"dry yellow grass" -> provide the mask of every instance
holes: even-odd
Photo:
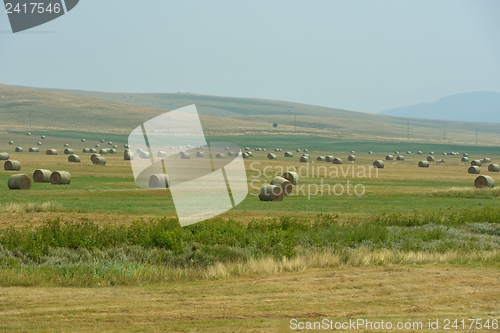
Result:
[[[362,318],[372,321],[397,322],[401,321],[422,322],[426,326],[429,320],[440,320],[441,326],[445,319],[465,318],[500,319],[500,277],[497,269],[448,266],[404,266],[390,265],[386,267],[341,267],[282,273],[270,273],[263,277],[231,278],[200,282],[183,282],[149,286],[144,288],[132,287],[90,288],[0,288],[0,330],[12,332],[261,332],[292,332],[289,321],[294,318],[300,321],[319,321],[325,318],[335,321],[345,321]],[[406,332],[432,332],[428,328]],[[381,330],[356,330],[360,332],[376,332]],[[477,333],[482,330],[464,330]]]

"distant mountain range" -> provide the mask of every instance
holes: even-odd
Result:
[[[464,93],[449,96],[430,103],[425,103],[382,111],[378,113],[380,114],[401,117],[431,119],[458,121],[485,122],[496,122],[500,123],[500,92],[493,92],[481,91],[477,92]]]

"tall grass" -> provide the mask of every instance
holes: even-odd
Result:
[[[84,286],[157,283],[174,279],[201,279],[302,270],[313,267],[332,267],[340,265],[372,265],[446,263],[455,264],[485,263],[497,265],[500,260],[500,208],[485,207],[478,209],[466,209],[445,214],[397,215],[375,215],[354,225],[338,223],[336,217],[328,214],[318,215],[314,221],[285,217],[278,218],[273,221],[255,220],[247,224],[231,220],[215,219],[181,229],[177,220],[164,218],[148,221],[139,220],[129,226],[121,225],[100,226],[86,219],[71,223],[55,219],[38,226],[0,229],[0,285],[73,285]]]
[[[12,203],[14,202],[3,204],[5,205],[0,205],[0,211],[10,213],[21,213],[44,212],[59,212],[64,210],[62,205],[60,203],[47,201],[48,202],[36,203]]]

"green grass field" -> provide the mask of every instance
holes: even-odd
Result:
[[[87,121],[102,108],[112,112],[122,112],[118,97],[80,94],[77,98],[61,92],[53,92],[60,102],[52,102],[43,93],[33,96],[48,115],[50,105],[59,110],[77,101],[81,110],[91,111],[74,130],[50,121],[34,126],[29,137],[25,123],[19,124],[11,111],[22,105],[5,103],[21,93],[15,89],[3,93],[1,115],[7,122],[0,130],[0,152],[8,152],[11,160],[21,161],[21,172],[31,176],[36,168],[70,171],[72,184],[33,183],[30,190],[8,190],[7,180],[15,172],[0,170],[0,331],[39,332],[66,331],[97,332],[149,331],[154,332],[290,332],[290,318],[313,321],[329,317],[339,321],[357,318],[423,321],[452,318],[500,319],[498,277],[500,258],[500,189],[475,189],[473,175],[466,173],[470,163],[460,161],[465,151],[472,159],[490,158],[494,164],[500,162],[500,152],[494,144],[497,134],[488,131],[494,141],[475,145],[465,140],[404,140],[404,121],[399,126],[400,135],[377,136],[384,128],[370,132],[369,121],[358,131],[344,136],[345,124],[333,128],[334,120],[317,121],[324,110],[315,107],[312,115],[303,107],[296,134],[293,123],[284,119],[277,131],[265,127],[272,119],[263,110],[270,108],[280,116],[276,102],[245,101],[197,96],[137,96],[139,105],[124,107],[131,117],[112,126],[110,116]],[[209,128],[207,142],[231,142],[243,147],[264,148],[245,161],[249,192],[243,203],[215,218],[183,228],[178,224],[170,190],[141,189],[135,184],[130,163],[122,159],[128,131],[137,126],[136,122],[163,112],[159,108],[167,97],[175,107],[183,101],[197,101],[214,112],[203,118]],[[257,189],[288,169],[301,174],[300,184],[281,202],[260,202]],[[106,166],[94,166],[82,148],[107,147],[110,140],[119,147],[116,155],[106,155]],[[372,168],[373,160],[385,160],[386,154],[404,155],[404,161],[386,161],[383,169]],[[429,168],[417,168],[418,161],[425,160],[431,150],[444,164],[432,163]],[[83,159],[80,163],[69,163],[63,151],[66,143]],[[315,160],[320,154],[343,158],[342,166]],[[298,149],[308,149],[312,162],[300,163]],[[500,181],[500,174],[491,172],[483,163],[481,173]],[[265,156],[276,148],[283,148],[275,161]],[[41,141],[40,153],[28,153],[28,149]],[[44,154],[50,147],[59,150],[57,157]],[[335,117],[356,118],[340,110]],[[384,125],[391,129],[399,120],[395,119]],[[284,158],[284,151],[294,152],[294,158]],[[355,150],[356,162],[346,159]],[[25,149],[21,154],[13,151],[18,145]],[[61,117],[63,123],[76,119]],[[431,331],[415,328],[409,332]],[[491,328],[468,331],[495,331]],[[442,155],[454,151],[458,156]]]

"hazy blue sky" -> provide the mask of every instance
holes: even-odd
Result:
[[[188,92],[213,95],[277,99],[353,110],[370,112],[435,100],[451,94],[483,90],[500,92],[500,1],[331,1],[244,1],[81,0],[77,7],[60,18],[22,33],[12,34],[5,11],[0,12],[0,83],[29,86],[116,92]]]

